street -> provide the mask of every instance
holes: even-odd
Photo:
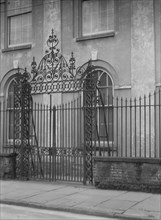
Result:
[[[38,219],[37,220],[41,219],[46,220],[52,219],[53,220],[69,220],[67,219],[73,220],[71,219],[80,220],[110,220],[111,218],[96,217],[94,216],[87,215],[77,214],[66,212],[55,211],[40,209],[26,207],[10,205],[2,204],[0,206],[0,219],[3,220],[34,220]],[[112,218],[114,220],[118,220],[113,218]]]

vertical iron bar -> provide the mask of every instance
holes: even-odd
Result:
[[[143,156],[142,155],[141,150],[142,141],[141,140],[141,132],[142,134],[141,129],[141,122],[142,118],[141,115],[142,117],[141,110],[142,110],[141,107],[141,96],[139,99],[139,108],[140,112],[140,116],[139,120],[140,118],[139,123],[140,123],[139,126],[140,136],[139,134],[140,138],[140,150],[139,157]]]
[[[161,134],[160,136],[161,132],[161,91],[159,88],[159,158],[161,158]]]
[[[8,98],[6,104],[6,109],[5,122],[6,122],[5,129],[5,139],[6,151],[5,149],[6,152],[4,153],[9,153],[8,150],[8,139],[7,141],[8,137],[7,139],[8,134],[8,130],[7,132],[9,126],[8,117],[7,118],[9,110],[8,109]]]
[[[42,104],[40,104],[39,108],[40,106],[39,112],[40,110],[39,115],[39,130],[38,130],[40,135],[39,138],[40,149],[42,149],[43,145],[42,147],[42,126],[43,128],[42,119]],[[41,168],[41,163],[40,165],[40,170]],[[43,156],[44,158],[44,155]],[[42,160],[41,159],[41,161],[42,161]],[[40,161],[39,162],[40,164]]]
[[[127,136],[128,138],[127,133],[127,121],[128,123],[127,116],[127,97],[125,100],[125,157],[127,157]]]
[[[54,105],[52,110],[53,112],[53,130],[52,134],[53,138],[52,155],[52,181],[56,181],[56,108]]]
[[[44,154],[43,147],[42,149],[40,144],[41,156],[42,160],[41,160],[43,164],[42,168],[44,173],[44,177],[46,180],[47,176],[47,166],[48,168],[46,160],[44,159],[46,159],[46,155]],[[48,114],[48,110],[49,112],[48,107],[48,105],[46,105],[46,142],[45,149],[48,149],[49,147],[48,143],[49,139],[48,124],[48,119],[49,121]]]
[[[43,106],[43,131],[44,129],[43,136],[43,146],[46,147],[45,138],[46,136],[45,132],[46,134],[46,127],[45,129],[46,122],[45,118],[46,119],[45,117],[46,109],[45,108],[45,103]]]
[[[35,148],[36,143],[37,144],[34,136],[34,149],[36,161],[35,162],[36,170],[36,174],[35,175],[37,179],[38,177],[39,172],[38,161],[38,156],[39,146],[36,146]],[[37,135],[37,106],[35,102],[35,132]]]
[[[146,97],[144,94],[144,157],[146,157]]]
[[[80,115],[79,114],[79,96],[78,96],[76,104],[76,133],[77,135],[76,144],[75,148],[76,146],[76,180],[79,181],[79,161],[78,163],[79,159],[79,147],[80,149],[79,136],[80,133],[79,128],[79,123],[80,125],[79,119]]]
[[[154,156],[156,159],[156,143],[157,145],[156,141],[157,133],[156,135],[157,130],[156,117],[156,105],[157,107],[156,100],[156,91],[154,91]]]
[[[49,138],[50,141],[49,146],[49,161],[48,160],[48,156],[47,159],[47,164],[49,162],[49,172],[48,170],[49,174],[49,181],[51,181],[52,169],[52,160],[51,156],[52,148],[52,112],[53,114],[52,107],[52,96],[50,93],[50,126],[49,133],[50,137],[49,135],[50,140]]]
[[[9,128],[10,124],[10,119],[11,121],[10,114],[10,109],[11,111],[9,104],[10,106],[10,96],[7,100],[7,110],[6,119],[7,123],[6,130],[6,139],[7,149],[7,153],[11,153],[10,150],[10,126]]]
[[[151,95],[149,92],[149,158],[151,158]]]
[[[108,106],[107,107],[108,111],[106,111],[106,109],[105,102],[104,104],[104,108],[103,106],[104,110],[104,114],[105,122],[104,121],[106,128],[106,139],[108,143],[108,156],[111,156],[110,148],[109,139],[110,135],[109,137],[109,129],[110,131],[109,126],[109,121],[110,107],[110,100],[109,99],[110,97],[108,93]],[[107,112],[108,115],[107,116],[108,118],[106,123],[106,112]]]
[[[121,126],[121,158],[123,155],[123,98],[121,98],[121,122],[120,120]]]
[[[65,104],[65,117],[64,115],[65,119],[65,148],[68,149],[68,144],[67,129],[67,123],[68,125],[67,116],[67,104]],[[66,149],[65,160],[65,180],[67,180],[67,164],[68,152]]]
[[[15,119],[15,106],[13,102],[13,134],[15,134],[15,125],[14,127]],[[13,135],[13,153],[16,153],[15,144],[15,135]],[[16,170],[14,175],[15,175],[16,178]]]
[[[132,100],[130,97],[130,157],[132,157]]]
[[[83,183],[85,186],[86,182],[86,172],[87,174],[86,167],[86,156],[87,152],[86,147],[86,132],[85,134],[86,128],[86,123],[84,119],[84,141],[83,156],[83,162],[84,160],[83,169],[83,175],[84,173],[83,178]],[[84,94],[84,95],[83,99],[84,97],[83,104],[83,115],[85,116],[84,118],[86,119],[86,116],[87,112],[86,114],[87,109],[86,104],[87,101],[85,100],[87,99],[86,96],[87,96],[86,93],[87,93],[85,89]],[[87,84],[85,80],[84,85],[85,83],[85,87],[86,89],[86,84]]]
[[[82,158],[83,160],[82,155],[82,149],[83,151],[82,146],[82,140],[83,142],[82,135],[82,127],[83,129],[82,120],[82,108],[81,104],[82,106],[81,99],[81,93],[80,96],[80,104],[79,102],[80,110],[80,152],[81,150],[80,155],[80,167],[79,171],[80,181],[82,180],[81,176],[82,177],[81,173],[82,165]]]
[[[3,134],[2,132],[3,140],[3,154],[5,151],[5,129],[6,131],[5,126],[8,124],[5,122],[6,116],[5,118],[6,112],[6,103],[7,102],[3,101],[3,119],[2,117],[3,123],[2,122],[3,126],[3,132],[2,130]],[[15,119],[14,122],[15,124]],[[15,135],[14,134],[14,136],[15,136]],[[14,141],[14,143],[15,143],[15,142]]]
[[[116,101],[116,143],[117,147],[116,145],[117,156],[118,158],[118,149],[119,151],[118,142],[118,125],[119,127],[118,122],[118,101],[119,101],[117,96]]]
[[[71,152],[70,154],[72,147],[72,127],[71,129],[72,125],[71,127],[72,123],[72,122],[71,118],[72,120],[71,115],[71,102],[68,103],[69,115],[69,139],[70,137],[69,144],[70,147],[69,150],[68,165],[68,171],[69,175],[68,179],[71,180],[71,162],[70,164],[71,158]]]
[[[39,130],[40,130],[39,123],[39,117],[40,119],[39,114],[40,113],[39,110],[40,112],[39,104],[38,102],[37,112],[38,110],[37,115],[37,132],[38,130],[37,135],[38,143],[40,143],[40,139]],[[41,165],[39,164],[40,162],[38,159],[37,161],[38,165],[37,163],[38,168],[38,172],[41,172],[40,171],[41,167],[40,169]],[[41,150],[41,146],[40,144],[40,148]],[[38,154],[40,153],[38,152],[37,152]],[[40,177],[41,179],[41,174]],[[39,150],[39,149],[38,148],[38,150]],[[38,155],[37,156],[38,158]],[[38,173],[38,174],[39,174],[40,173]]]
[[[74,136],[73,138],[74,135],[72,137],[72,142],[71,157],[71,168],[70,166],[71,170],[71,179],[73,182],[73,154],[74,140]],[[71,122],[72,129],[71,127],[72,131],[72,134],[74,134],[74,117],[73,111],[74,101],[72,101],[71,104],[71,120],[72,124]]]
[[[135,138],[135,158],[137,154],[137,140],[136,135],[137,137],[136,131],[137,133],[136,126],[137,122],[136,124],[137,119],[136,116],[137,115],[136,112],[136,97],[134,100],[135,109],[134,113],[135,111],[135,136],[134,134]]]
[[[56,180],[59,179],[59,159],[60,145],[60,107],[61,106],[57,105],[57,127],[58,125],[57,132],[58,130],[57,135],[57,144],[58,146],[57,145],[56,156]]]
[[[63,129],[62,127],[63,131],[63,135],[62,133],[63,141],[63,148],[62,163],[63,163],[62,166],[63,164],[62,169],[63,181],[65,176],[64,170],[65,171],[64,167],[65,169],[64,165],[65,167],[64,163],[64,159],[66,154],[66,150],[64,145],[65,141],[65,123],[64,116],[65,108],[64,110],[65,106],[63,103],[62,107],[63,111],[62,109],[62,123]]]
[[[76,100],[74,100],[74,104],[73,109],[74,107],[73,111],[74,115],[74,122],[73,120],[74,126],[74,144],[73,148],[74,146],[73,151],[74,149],[73,154],[73,168],[74,180],[75,182],[76,171],[75,167],[76,161],[75,148],[76,150]]]
[[[114,113],[113,110],[114,112],[113,101],[114,101],[113,98],[114,98],[112,95],[112,158],[114,155]]]
[[[69,175],[70,177],[69,173],[70,167],[70,150],[71,146],[70,137],[70,125],[71,121],[70,116],[70,103],[69,101],[67,105],[68,111],[68,130],[67,128],[68,132],[67,135],[68,133],[68,145],[69,151],[67,159],[67,180],[69,180]]]
[[[59,162],[59,179],[61,179],[62,173],[61,171],[62,169],[61,170],[62,166],[61,161],[63,152],[63,148],[62,145],[63,147],[62,142],[62,103],[60,106],[60,147]]]

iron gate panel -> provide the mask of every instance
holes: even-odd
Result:
[[[32,157],[30,161],[32,166],[30,174],[30,178],[39,179],[55,180],[76,181],[82,182],[84,173],[83,168],[84,168],[83,147],[81,145],[83,138],[83,133],[80,137],[80,135],[83,131],[82,121],[81,121],[83,110],[79,105],[81,101],[79,97],[75,102],[75,107],[73,106],[73,102],[69,102],[68,106],[63,104],[56,107],[52,107],[45,105],[33,104],[32,112],[33,112],[32,119],[33,117],[32,127],[30,137],[30,145],[32,154]]]

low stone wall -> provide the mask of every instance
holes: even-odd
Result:
[[[5,154],[1,153],[0,156],[0,178],[3,179],[12,179],[16,178],[16,154],[12,153],[13,154]]]
[[[153,192],[157,192],[161,193],[161,159],[151,159],[145,158],[147,159],[137,158],[116,158],[94,157],[94,183],[97,188],[107,189],[126,190],[138,191]]]

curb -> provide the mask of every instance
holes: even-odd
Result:
[[[95,216],[99,217],[112,218],[124,219],[133,220],[159,220],[159,219],[144,217],[137,216],[139,217],[128,215],[120,214],[112,212],[107,213],[93,210],[82,209],[66,207],[55,207],[47,206],[39,204],[33,203],[22,202],[10,200],[0,200],[0,204],[13,205],[24,207],[26,207],[40,209],[55,211],[68,212],[78,214]]]

